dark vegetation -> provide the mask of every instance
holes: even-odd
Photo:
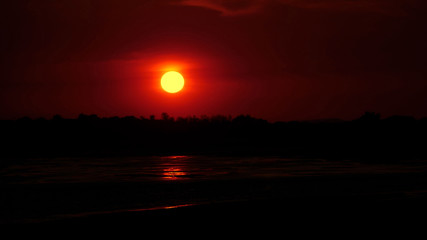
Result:
[[[383,119],[376,113],[368,112],[354,121],[335,120],[296,122],[278,122],[272,123],[246,115],[238,116],[234,118],[225,116],[174,118],[165,113],[157,120],[153,115],[149,118],[123,117],[100,118],[95,115],[81,115],[76,119],[65,119],[58,115],[49,120],[24,118],[17,120],[0,120],[3,155],[10,157],[102,156],[147,155],[190,154],[245,155],[277,155],[291,157],[320,157],[346,159],[355,159],[375,161],[387,161],[423,158],[427,157],[427,119],[417,119],[406,116],[395,116]]]

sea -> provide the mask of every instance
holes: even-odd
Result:
[[[2,198],[2,212],[1,223],[35,223],[57,221],[68,219],[78,219],[108,214],[136,212],[154,212],[194,206],[211,206],[216,204],[233,203],[264,202],[284,203],[289,199],[309,201],[313,199],[350,199],[362,197],[366,200],[415,199],[423,199],[427,196],[426,161],[421,160],[387,163],[373,163],[350,160],[332,160],[317,158],[290,158],[275,156],[260,156],[241,157],[184,155],[180,156],[101,157],[23,158],[3,160],[0,171]]]

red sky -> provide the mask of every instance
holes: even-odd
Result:
[[[56,114],[66,117],[75,117],[82,113],[104,116],[147,116],[167,112],[173,116],[226,114],[248,114],[273,121],[280,120],[303,120],[329,118],[353,119],[368,111],[376,111],[384,116],[399,115],[427,116],[427,71],[426,65],[427,45],[427,4],[422,0],[211,0],[18,0],[1,2],[0,70],[0,119],[12,119],[24,116],[49,118]],[[180,71],[186,79],[186,88],[175,96],[160,90],[160,76],[167,69]]]

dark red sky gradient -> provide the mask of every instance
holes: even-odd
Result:
[[[380,112],[384,116],[400,114],[427,117],[427,69],[426,65],[427,47],[427,2],[422,0],[224,0],[17,0],[1,2],[0,69],[0,119],[12,119],[24,116],[51,118],[55,113],[67,117],[76,117],[79,113],[94,114],[101,116],[147,116],[167,112],[174,116],[225,114],[248,114],[273,121],[280,120],[303,120],[329,118],[353,119],[368,111]],[[166,69],[181,71],[186,80],[186,88],[175,96],[160,90],[160,77]]]

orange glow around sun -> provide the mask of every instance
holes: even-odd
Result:
[[[182,90],[184,86],[184,78],[179,72],[173,71],[169,71],[164,74],[163,75],[161,79],[161,85],[164,91],[168,92],[169,93],[176,93]]]

